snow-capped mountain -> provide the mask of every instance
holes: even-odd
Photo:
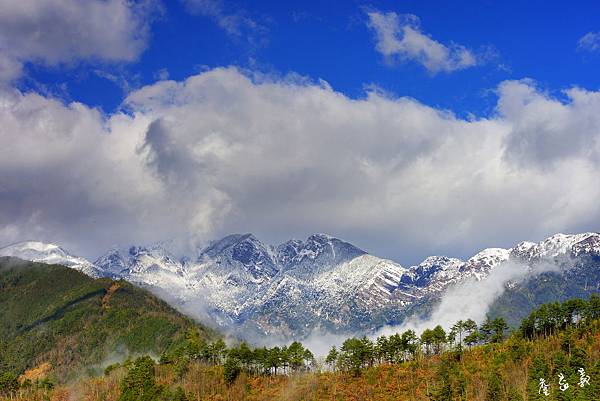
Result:
[[[561,275],[582,274],[579,269],[584,265],[600,271],[600,235],[593,232],[573,235],[557,234],[538,243],[522,242],[510,249],[487,248],[465,261],[445,256],[430,256],[416,266],[404,267],[393,261],[375,257],[345,241],[323,234],[315,234],[304,240],[291,240],[277,246],[265,244],[251,234],[234,234],[212,243],[198,252],[197,256],[177,259],[161,246],[131,247],[127,251],[112,249],[93,263],[69,254],[56,245],[27,242],[0,249],[0,255],[9,255],[31,260],[68,265],[93,276],[106,276],[124,279],[141,286],[149,287],[165,298],[193,315],[208,316],[220,325],[235,329],[242,336],[264,333],[301,337],[317,329],[329,332],[352,332],[373,330],[385,325],[399,323],[409,315],[427,310],[452,286],[467,280],[484,280],[496,269],[501,269],[510,260],[533,272],[536,264],[553,263]],[[510,289],[519,289],[513,282]]]
[[[73,268],[95,278],[101,277],[103,274],[94,264],[83,258],[72,255],[58,245],[34,241],[24,241],[0,249],[0,256],[9,256],[31,261],[49,264],[57,264]]]
[[[104,276],[116,278],[124,278],[131,282],[148,286],[160,288],[176,288],[183,285],[183,267],[181,263],[166,250],[159,246],[144,247],[136,246],[132,246],[125,252],[118,249],[113,249],[108,252],[95,261],[95,265],[102,270]]]

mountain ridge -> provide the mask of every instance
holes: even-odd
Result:
[[[219,327],[235,328],[242,336],[272,334],[288,337],[304,337],[315,331],[336,332],[372,331],[384,325],[397,324],[426,304],[432,305],[451,287],[468,279],[483,280],[494,270],[508,261],[521,264],[529,270],[542,263],[556,264],[562,272],[569,271],[568,260],[600,253],[600,234],[591,232],[571,235],[559,233],[537,243],[523,241],[511,248],[486,248],[466,260],[442,256],[430,256],[417,265],[405,267],[393,261],[372,255],[347,242],[325,234],[314,234],[303,240],[291,240],[275,246],[263,243],[251,233],[233,234],[213,242],[199,251],[197,257],[176,258],[161,246],[131,246],[125,255],[119,250],[110,250],[93,263],[92,274],[122,279],[157,291],[171,303],[192,314],[200,313],[216,321]],[[18,253],[17,243],[10,248],[12,254]],[[31,258],[32,253],[26,248],[23,253]],[[1,248],[0,255],[7,249]]]

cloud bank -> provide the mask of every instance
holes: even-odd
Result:
[[[150,17],[158,8],[158,2],[153,0],[130,1],[124,0],[20,0],[0,2],[0,81],[9,81],[20,77],[25,63],[34,62],[52,66],[74,63],[82,59],[107,62],[130,62],[136,60],[146,46],[149,30]]]
[[[555,99],[540,91],[532,81],[507,81],[498,86],[497,115],[468,121],[408,98],[396,98],[370,91],[363,99],[350,99],[327,85],[293,77],[272,77],[231,68],[217,68],[179,82],[164,80],[137,90],[126,98],[123,111],[108,115],[80,103],[65,104],[54,98],[11,90],[0,91],[0,245],[28,238],[58,242],[74,252],[93,258],[109,247],[174,239],[187,248],[230,232],[252,232],[273,242],[325,231],[351,241],[373,253],[409,264],[435,252],[465,257],[486,246],[508,246],[522,239],[536,239],[561,231],[594,231],[600,216],[599,138],[600,134],[600,93],[574,89],[565,91],[566,101]]]
[[[411,316],[399,326],[387,326],[381,329],[376,335],[389,335],[410,329],[420,334],[427,329],[431,329],[439,324],[448,331],[454,324],[460,320],[472,319],[479,324],[484,322],[491,306],[504,292],[507,285],[512,285],[524,282],[530,278],[546,272],[560,270],[559,265],[553,261],[545,261],[530,265],[512,259],[499,264],[486,278],[478,281],[473,277],[447,289],[429,317],[423,318],[419,316]]]
[[[421,30],[419,18],[411,14],[402,15],[392,12],[384,13],[377,11],[368,11],[368,26],[375,32],[376,42],[376,50],[390,61],[413,61],[420,64],[433,74],[441,72],[451,72],[475,66],[481,62],[474,52],[462,45],[454,44],[445,45],[433,39]]]

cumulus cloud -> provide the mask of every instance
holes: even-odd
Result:
[[[415,15],[407,14],[401,15],[393,12],[383,13],[376,11],[368,11],[368,26],[375,32],[376,40],[376,50],[391,61],[413,61],[420,64],[433,74],[441,72],[450,72],[467,68],[477,65],[480,61],[474,53],[463,45],[453,43],[445,45],[433,39],[421,30],[419,18]]]
[[[31,238],[60,242],[76,253],[93,258],[110,246],[175,239],[196,244],[232,232],[253,232],[272,243],[324,231],[345,238],[375,254],[390,257],[408,265],[433,252],[465,257],[486,246],[509,246],[522,239],[538,239],[560,231],[590,231],[600,217],[598,164],[600,125],[600,93],[574,89],[567,92],[567,102],[549,97],[528,81],[505,82],[499,87],[498,113],[494,118],[465,120],[408,98],[395,98],[375,91],[360,99],[348,98],[323,82],[315,83],[296,77],[271,77],[230,68],[217,68],[179,82],[164,80],[132,92],[124,102],[126,111],[108,115],[78,103],[67,104],[38,94],[3,91],[0,100],[0,194],[0,244]]]
[[[535,83],[526,80],[504,82],[499,87],[498,111],[512,123],[512,130],[506,141],[507,155],[517,163],[541,166],[555,165],[565,160],[580,159],[597,162],[598,152],[598,130],[600,126],[600,93],[574,88],[564,92],[571,101],[567,104],[558,101],[536,89]]]
[[[17,78],[21,75],[24,63],[33,62],[51,66],[71,63],[83,59],[90,59],[111,62],[128,62],[136,60],[146,46],[149,30],[149,18],[158,8],[158,3],[153,0],[130,1],[124,0],[18,0],[0,2],[0,79],[5,81]]]

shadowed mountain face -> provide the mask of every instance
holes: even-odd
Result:
[[[600,235],[594,233],[575,243],[569,243],[566,238],[562,238],[561,245],[548,252],[548,243],[543,246],[532,247],[533,251],[516,256],[533,264],[554,263],[556,268],[528,278],[524,281],[507,286],[504,292],[490,307],[490,316],[505,316],[509,323],[514,326],[518,325],[522,319],[526,317],[531,310],[542,304],[557,301],[563,302],[569,299],[576,298],[586,299],[592,294],[600,294]]]
[[[509,309],[516,322],[534,307],[556,296],[561,299],[590,293],[598,289],[598,269],[600,246],[600,236],[594,232],[574,235],[557,234],[539,243],[521,242],[511,249],[487,248],[466,261],[443,256],[430,256],[418,265],[406,268],[395,262],[373,256],[342,240],[323,234],[315,234],[304,240],[291,240],[277,246],[265,244],[251,234],[233,234],[212,243],[195,257],[178,260],[162,247],[132,247],[127,251],[111,250],[90,266],[100,275],[124,279],[141,286],[149,287],[173,304],[193,315],[202,317],[248,338],[258,335],[271,334],[300,338],[318,330],[337,333],[368,332],[389,324],[398,324],[411,314],[427,315],[451,286],[470,280],[477,282],[484,280],[494,271],[510,264],[528,273],[518,282],[509,282],[504,293],[492,308],[492,313]],[[557,285],[562,281],[569,283],[569,291],[560,291]],[[543,285],[550,277],[557,283],[552,288]],[[10,248],[10,253],[19,256],[18,243]],[[25,242],[22,254],[31,256]]]

